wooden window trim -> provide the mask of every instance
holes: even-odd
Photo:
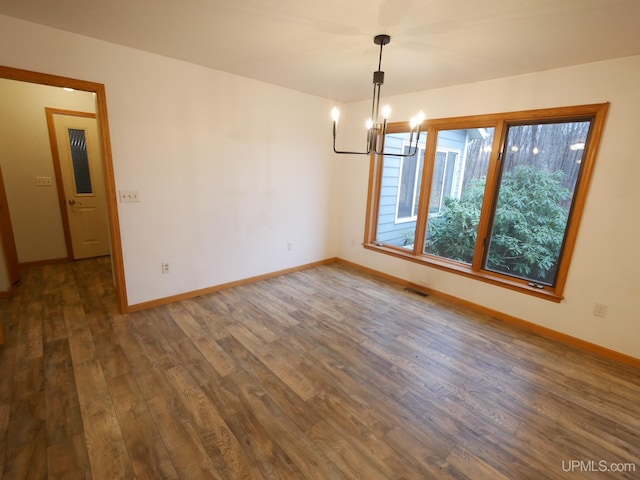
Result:
[[[399,258],[548,300],[558,302],[562,300],[571,260],[581,221],[609,106],[609,102],[605,103],[531,110],[483,115],[426,120],[422,126],[427,135],[422,184],[420,199],[429,199],[433,167],[439,130],[447,130],[492,127],[494,131],[493,147],[487,172],[485,194],[478,229],[478,238],[482,238],[487,234],[492,212],[495,207],[495,194],[499,178],[500,160],[508,126],[533,122],[588,119],[593,121],[582,161],[582,170],[576,186],[570,220],[567,225],[565,241],[561,255],[555,285],[541,288],[529,285],[529,281],[482,269],[482,265],[485,247],[481,241],[477,242],[471,266],[465,264],[423,253],[421,247],[425,242],[428,207],[428,201],[420,201],[413,251],[376,242],[383,161],[382,156],[372,155],[370,160],[369,183],[365,223],[364,248]],[[406,123],[389,124],[387,133],[400,133],[406,130]]]

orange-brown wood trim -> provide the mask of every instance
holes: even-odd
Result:
[[[365,224],[365,229],[363,243],[367,243],[375,241],[377,234],[377,220],[379,208],[379,203],[381,183],[381,173],[382,169],[379,165],[383,164],[383,158],[378,155],[372,155],[370,159],[368,188],[366,213]]]
[[[115,183],[106,97],[106,92],[104,84],[54,75],[18,69],[0,65],[0,78],[4,78],[14,80],[58,87],[67,87],[89,92],[94,92],[96,96],[96,112],[103,156],[103,163],[109,220],[112,260],[115,282],[115,286],[119,309],[122,313],[126,312],[128,305],[119,220],[117,206],[117,197]]]
[[[425,129],[427,136],[423,161],[423,168],[421,184],[420,199],[418,207],[418,215],[414,237],[414,244],[413,255],[421,255],[424,251],[427,229],[428,214],[429,202],[424,200],[431,198],[431,190],[433,179],[433,166],[435,161],[437,149],[438,133],[433,127]]]
[[[125,276],[120,227],[117,203],[117,194],[115,184],[115,177],[113,165],[106,96],[105,86],[99,83],[96,88],[96,94],[99,132],[101,140],[101,146],[103,150],[103,161],[106,191],[111,237],[112,261],[118,297],[119,308],[121,312],[127,311],[128,305]]]
[[[127,310],[128,313],[147,309],[200,296],[213,293],[230,288],[249,284],[263,280],[319,266],[335,263],[337,261],[336,257],[327,259],[302,265],[281,270],[226,283],[180,294],[162,298],[129,306]]]
[[[480,272],[482,268],[482,264],[486,254],[487,244],[480,238],[488,238],[490,230],[491,213],[495,207],[495,203],[497,200],[495,193],[499,175],[502,152],[501,148],[505,140],[506,130],[504,120],[492,125],[494,129],[494,137],[492,145],[492,151],[490,157],[486,175],[485,190],[477,232],[478,238],[472,262],[472,270],[476,272]]]
[[[0,214],[0,243],[2,241],[4,257],[6,265],[9,283],[14,285],[20,278],[20,268],[13,230],[2,173],[2,169],[0,167],[0,209],[4,209]]]
[[[396,247],[387,245],[378,245],[373,243],[363,244],[364,248],[393,256],[429,267],[449,272],[508,289],[558,303],[564,298],[558,295],[552,289],[539,289],[528,285],[526,281],[500,274],[486,271],[473,271],[470,266],[450,260],[426,254],[420,255],[416,255],[409,251],[400,247]]]
[[[581,220],[589,189],[594,168],[609,107],[609,103],[605,103],[598,106],[597,110],[594,116],[590,137],[587,142],[588,147],[582,159],[583,166],[582,167],[581,177],[574,200],[572,209],[570,213],[571,216],[566,234],[561,260],[558,270],[555,289],[561,293],[564,289],[565,284],[568,276],[569,266],[574,249]]]
[[[640,369],[640,359],[572,336],[519,318],[433,289],[419,285],[401,278],[390,275],[362,265],[339,258],[336,258],[337,262],[372,275],[392,282],[445,300],[482,314],[488,315],[494,318],[536,334],[542,337],[556,341],[568,346]]]

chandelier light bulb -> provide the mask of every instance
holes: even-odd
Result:
[[[382,110],[382,115],[384,119],[388,119],[391,113],[391,108],[389,105],[385,105]]]
[[[334,122],[337,123],[339,119],[340,113],[339,109],[336,107],[334,107],[331,112],[331,115]]]
[[[373,122],[372,119],[368,119],[366,122],[366,126],[367,130],[371,130],[373,126]]]

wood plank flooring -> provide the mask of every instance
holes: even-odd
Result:
[[[431,297],[424,297],[337,264],[324,266],[129,315],[118,315],[107,257],[66,264],[29,268],[14,296],[0,301],[6,343],[0,349],[0,479],[289,479],[293,480],[484,479],[640,479],[640,371],[563,346]]]

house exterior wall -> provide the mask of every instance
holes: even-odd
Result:
[[[378,218],[377,241],[398,246],[404,246],[406,242],[406,236],[415,230],[416,221],[398,221],[397,216],[398,194],[402,160],[401,157],[386,156],[384,160],[381,190]],[[385,151],[392,153],[403,153],[403,146],[408,140],[402,136],[394,135],[389,134],[386,140]]]

